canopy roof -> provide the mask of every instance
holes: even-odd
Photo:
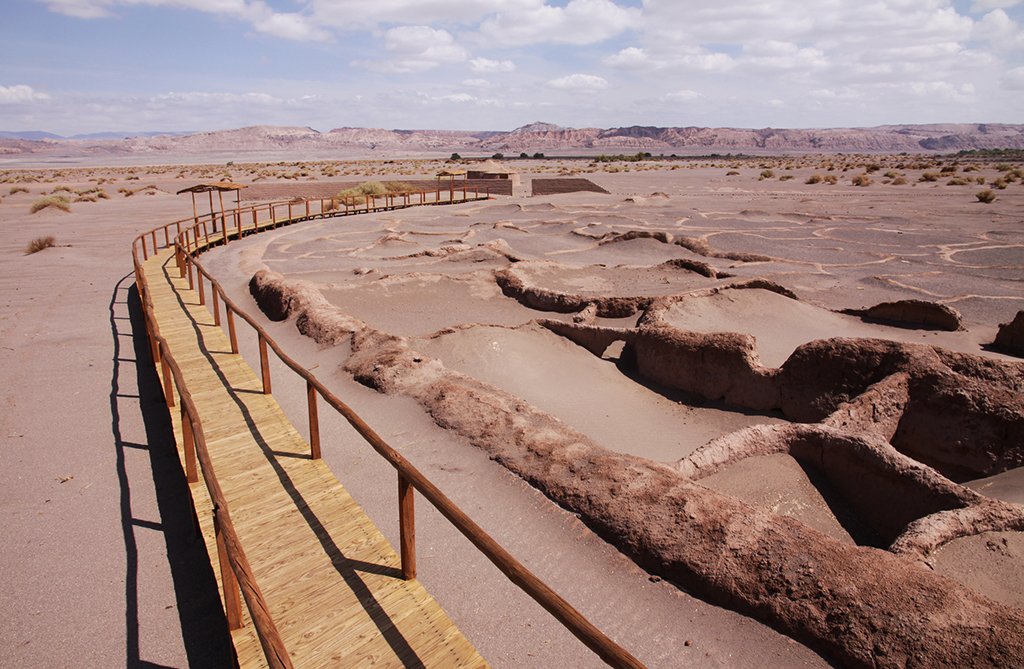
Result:
[[[437,177],[460,176],[467,174],[465,170],[450,170],[446,169],[437,173]]]
[[[177,191],[177,194],[190,193],[198,193],[214,191],[218,191],[222,192],[229,191],[237,191],[247,187],[246,185],[225,181],[217,182],[203,183]]]

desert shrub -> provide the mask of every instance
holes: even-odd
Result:
[[[53,207],[66,212],[70,212],[70,201],[65,196],[49,195],[36,200],[30,207],[30,213],[35,213],[49,207]]]
[[[989,203],[993,202],[996,198],[995,193],[990,189],[987,189],[980,191],[975,194],[978,201],[984,203]]]
[[[1007,181],[1001,177],[990,182],[990,185],[995,188],[1002,190],[1007,187]]]
[[[972,183],[972,181],[964,178],[959,177],[955,177],[947,181],[947,185],[955,186],[966,185]]]
[[[787,181],[792,179],[795,177],[792,175],[784,175],[779,178],[779,181]]]
[[[939,177],[938,173],[930,172],[924,172],[919,179],[920,182],[934,182],[938,181]]]
[[[823,182],[829,185],[834,185],[838,183],[838,177],[835,175],[827,175],[823,178]]]
[[[74,202],[96,202],[97,200],[96,196],[92,194],[85,194],[87,195],[82,195],[75,198]]]
[[[890,170],[890,171],[885,172],[883,176],[886,178],[891,179],[895,179],[901,176],[900,175],[897,171]]]
[[[983,185],[987,182],[984,176],[977,176],[975,180],[978,185]]]
[[[736,170],[729,170],[726,174],[726,176],[735,176],[740,174],[740,172]]]
[[[906,178],[902,176],[898,176],[892,180],[891,185],[904,185],[908,183]]]
[[[957,171],[957,165],[944,165],[939,172],[942,174],[951,174]]]
[[[775,176],[774,172],[770,169],[765,169],[760,172],[759,178],[760,180],[773,178]]]
[[[49,235],[38,237],[29,242],[25,249],[25,255],[33,254],[56,245],[56,240],[54,236]]]
[[[337,196],[338,200],[350,206],[365,201],[366,196],[378,196],[387,194],[389,192],[387,186],[378,181],[369,181],[363,183],[358,186],[343,190]]]
[[[25,187],[19,186],[14,186],[10,188],[8,195],[14,195],[18,193],[29,193],[29,189]]]
[[[995,170],[1002,172],[1008,171],[1008,170],[1012,169],[1011,165],[1004,163],[1000,163],[995,166]]]
[[[881,169],[881,165],[874,163],[870,163],[865,169],[866,173],[870,174],[878,171]]]
[[[979,169],[977,165],[970,164],[963,168],[963,172],[971,172],[978,171],[978,168]]]
[[[851,181],[852,185],[862,187],[867,187],[872,183],[872,179],[866,174],[862,174],[854,176]]]
[[[813,174],[805,180],[805,184],[819,184],[822,180],[822,176],[817,174]]]
[[[403,193],[417,191],[418,189],[408,183],[400,182],[387,182],[385,186],[388,193]]]

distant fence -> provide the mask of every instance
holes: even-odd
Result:
[[[242,625],[239,589],[251,616],[270,668],[290,669],[291,662],[232,524],[226,500],[215,475],[197,407],[156,320],[148,282],[142,263],[162,248],[173,248],[179,273],[198,294],[200,304],[207,305],[205,283],[209,284],[215,324],[219,326],[222,302],[232,353],[239,353],[235,315],[250,325],[258,336],[263,392],[270,395],[272,388],[267,348],[306,382],[311,458],[321,457],[318,411],[318,397],[343,416],[374,450],[395,468],[398,476],[401,571],[407,580],[416,575],[414,491],[418,491],[506,576],[554,616],[566,628],[610,666],[635,669],[645,666],[604,634],[510,554],[310,372],[285,353],[260,324],[227,296],[226,292],[196,257],[207,249],[260,232],[305,221],[406,208],[414,206],[443,205],[488,199],[490,191],[459,182],[455,188],[433,188],[364,198],[346,204],[329,198],[284,202],[273,202],[203,215],[166,224],[136,237],[132,246],[136,283],[143,306],[146,329],[154,362],[161,366],[165,400],[170,408],[175,405],[174,390],[180,399],[186,475],[190,482],[198,482],[197,462],[213,504],[214,524],[220,559],[225,612],[231,630]]]

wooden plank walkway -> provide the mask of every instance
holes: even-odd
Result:
[[[239,355],[231,354],[229,341],[179,273],[170,250],[163,250],[144,263],[159,327],[183,373],[199,411],[215,472],[226,496],[231,518],[295,667],[487,667],[486,662],[417,580],[403,581],[396,552],[321,460],[311,460],[307,443],[285,416],[272,395],[263,395],[261,380]],[[243,604],[244,626],[232,633],[240,667],[266,667],[266,660]],[[219,582],[220,574],[209,496],[202,480],[190,485],[212,566]],[[180,410],[176,404],[171,413],[183,464]]]

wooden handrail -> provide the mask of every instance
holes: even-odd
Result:
[[[159,356],[171,373],[181,406],[183,435],[186,441],[194,441],[195,451],[206,486],[214,506],[214,516],[219,545],[223,545],[226,560],[234,579],[222,577],[226,611],[232,624],[240,625],[240,619],[234,620],[231,601],[237,597],[235,587],[241,590],[269,666],[275,669],[292,669],[292,663],[275,624],[268,611],[265,599],[259,587],[230,517],[226,500],[215,474],[206,443],[201,420],[180,368],[174,358],[167,341],[162,335],[156,320],[147,278],[139,263],[137,251],[133,243],[133,260],[148,333],[159,349]],[[136,238],[145,246],[144,234]],[[235,580],[238,586],[231,584],[229,580]]]
[[[207,237],[201,247],[197,233],[189,240],[188,231],[197,229],[203,216],[166,225],[193,224],[174,237],[176,250],[185,257],[186,270],[190,278],[193,265],[201,287],[203,276],[209,281],[214,303],[223,302],[234,354],[238,351],[233,315],[237,315],[254,329],[258,337],[265,393],[271,392],[267,347],[290,369],[306,381],[309,409],[311,456],[320,458],[320,440],[316,406],[317,395],[342,416],[398,473],[400,540],[403,577],[415,578],[415,544],[412,490],[417,490],[506,576],[550,613],[584,644],[611,666],[637,669],[645,666],[627,651],[610,639],[492,538],[400,453],[391,446],[308,370],[288,355],[255,319],[238,306],[196,257],[212,244]],[[310,219],[340,216],[380,209],[367,198],[366,209],[335,209],[325,210],[324,199],[320,199],[319,212],[310,212],[310,200],[304,201],[305,216],[281,221],[275,218],[274,206],[287,204],[291,215],[292,201],[265,204],[269,220],[263,229]],[[205,446],[201,425],[193,421],[201,468],[208,487],[220,493]],[[237,576],[254,622],[254,608],[267,611],[254,579],[248,580]],[[243,560],[232,560],[232,570],[244,561],[244,554],[228,518],[232,540],[228,540],[228,528],[224,530],[226,551],[236,547]],[[241,213],[252,211],[254,232],[259,232],[258,205],[238,210],[237,240],[242,237]],[[421,204],[445,204],[458,202],[451,193],[449,200],[441,201],[439,189],[433,203],[423,201],[433,191],[418,191]],[[190,414],[197,417],[189,395],[178,390],[185,412],[186,398]],[[385,205],[385,209],[413,206],[406,193],[402,204]],[[272,646],[269,650],[257,625],[265,653],[277,652]],[[227,244],[232,236],[224,226],[223,243]],[[144,280],[133,245],[133,255],[138,273]],[[170,358],[172,373],[178,368]],[[469,197],[463,186],[463,202]],[[174,378],[179,386],[180,369]],[[252,603],[247,588],[252,588]],[[164,343],[157,330],[156,337]],[[480,192],[475,189],[475,200]]]

